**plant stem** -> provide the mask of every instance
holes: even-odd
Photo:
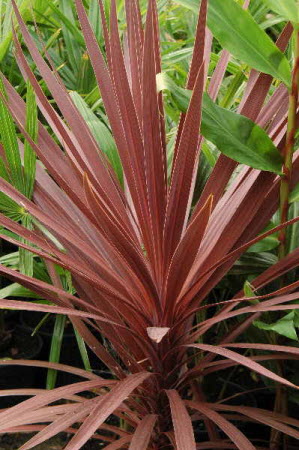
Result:
[[[290,186],[293,166],[293,157],[295,141],[296,127],[296,115],[298,104],[299,65],[299,25],[294,27],[294,39],[295,43],[294,56],[294,66],[292,76],[291,88],[289,98],[289,103],[288,120],[286,140],[285,146],[283,152],[283,176],[281,180],[280,191],[280,220],[282,224],[288,220]],[[286,229],[282,229],[279,235],[279,239],[280,243],[279,248],[279,260],[285,257],[287,253],[287,248]]]
[[[288,220],[289,206],[289,200],[291,183],[293,164],[293,156],[295,143],[296,127],[296,116],[298,105],[299,66],[299,25],[295,25],[293,34],[294,38],[294,65],[292,74],[291,87],[289,98],[288,120],[286,140],[283,152],[283,175],[281,179],[280,192],[280,222],[283,223]],[[287,393],[285,388],[282,384],[277,384],[274,411],[283,414],[287,414],[288,405],[287,404]],[[283,229],[279,234],[279,239],[280,243],[278,251],[278,255],[279,259],[283,259],[288,254],[288,244],[287,240],[286,229]],[[270,450],[279,450],[282,444],[281,440],[282,436],[281,432],[273,428],[271,432],[270,445]],[[281,377],[284,377],[284,368],[282,363],[278,360],[278,372]],[[284,436],[283,444],[283,448],[287,449],[287,440]],[[275,338],[276,344],[279,344],[279,339]],[[282,284],[284,283],[282,279]]]

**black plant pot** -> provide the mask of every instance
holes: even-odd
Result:
[[[5,349],[0,352],[0,359],[17,359],[34,360],[39,359],[43,344],[42,338],[39,336],[31,336],[30,332],[18,324],[11,333],[10,343]],[[37,379],[37,371],[35,367],[25,366],[8,365],[2,366],[0,364],[0,390],[8,389],[29,388],[36,387]],[[22,400],[25,397],[0,397],[0,408],[4,408],[15,404]]]

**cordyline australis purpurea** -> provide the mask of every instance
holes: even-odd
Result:
[[[121,187],[115,174],[50,63],[46,63],[25,26],[14,2],[13,6],[24,41],[61,114],[48,101],[25,58],[18,40],[14,35],[17,60],[24,76],[28,78],[35,92],[39,109],[60,142],[61,148],[40,123],[37,143],[25,131],[25,103],[5,78],[6,97],[5,101],[17,126],[39,157],[33,200],[28,200],[4,179],[0,180],[1,190],[24,208],[43,228],[29,230],[1,214],[1,225],[24,239],[20,242],[1,234],[1,237],[31,251],[45,260],[50,268],[56,264],[70,271],[77,296],[63,291],[52,269],[52,285],[2,266],[0,272],[50,301],[48,305],[1,299],[1,307],[67,314],[90,348],[109,369],[114,378],[106,380],[92,373],[58,364],[20,361],[1,361],[1,364],[33,365],[62,370],[82,376],[84,381],[42,392],[23,389],[6,393],[28,395],[29,399],[0,413],[0,433],[38,431],[21,449],[30,449],[63,430],[75,434],[65,448],[78,450],[92,437],[105,441],[107,449],[128,448],[132,450],[174,448],[178,450],[236,448],[244,450],[258,448],[232,423],[235,419],[261,423],[299,439],[299,421],[271,411],[222,403],[208,403],[201,381],[208,375],[237,364],[296,390],[293,384],[261,365],[262,361],[299,358],[299,348],[242,342],[239,337],[263,311],[287,311],[294,308],[292,301],[298,299],[298,282],[263,297],[246,298],[241,291],[230,301],[219,303],[215,313],[194,326],[194,316],[201,309],[212,307],[205,303],[209,293],[227,273],[238,258],[254,243],[286,225],[260,235],[278,207],[280,176],[244,166],[232,183],[228,185],[237,163],[221,154],[198,202],[192,210],[193,189],[202,139],[200,133],[202,95],[206,87],[206,70],[211,47],[206,30],[207,0],[201,2],[194,52],[186,87],[193,92],[187,112],[182,114],[179,123],[170,182],[167,178],[166,143],[162,93],[157,91],[156,76],[161,70],[156,0],[149,0],[144,30],[137,0],[126,1],[127,35],[123,49],[119,36],[115,2],[112,0],[109,27],[100,2],[107,59],[103,57],[93,33],[81,0],[76,0],[76,7],[89,54],[124,171],[125,189]],[[264,127],[277,112],[273,98],[281,96],[281,88],[275,91],[270,102],[265,101],[273,79],[269,75],[252,71],[239,112]],[[299,253],[297,249],[252,281],[254,289],[260,289],[298,265]],[[238,316],[243,318],[217,342],[206,343],[206,333],[219,323]],[[212,99],[216,98],[228,61],[227,52],[221,56],[208,90]],[[282,149],[285,139],[287,110],[268,132],[276,146]],[[208,441],[196,444],[191,421],[204,421]],[[288,24],[276,43],[281,50],[285,50],[292,31]],[[299,180],[299,156],[295,153],[292,186]],[[93,331],[99,332],[111,343],[111,352],[94,336]],[[108,425],[104,422],[113,413],[125,426]],[[243,356],[242,350],[258,350],[258,356]],[[68,399],[66,403],[53,405],[57,400]],[[95,394],[86,398],[82,393],[87,391]],[[64,250],[56,247],[57,239]]]

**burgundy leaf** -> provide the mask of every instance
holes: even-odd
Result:
[[[155,424],[157,420],[157,416],[153,414],[152,414],[145,416],[139,424],[132,438],[130,445],[129,450],[138,450],[142,448],[147,448],[150,441],[151,437]]]
[[[195,450],[196,446],[192,424],[191,420],[183,400],[182,400],[177,391],[173,390],[167,390],[166,393],[168,397],[170,405],[172,418],[174,427],[175,438],[175,442],[177,450]]]
[[[261,365],[249,359],[249,358],[232,351],[222,348],[218,346],[214,346],[206,344],[190,344],[189,347],[197,348],[201,350],[213,353],[235,361],[241,365],[242,365],[273,380],[293,388],[297,388],[297,386],[285,379],[265,368]]]
[[[117,407],[141,384],[152,374],[149,373],[141,373],[137,374],[131,375],[121,382],[102,398],[98,400],[96,405],[84,423],[66,447],[66,449],[76,450],[81,448],[84,443],[86,443],[96,430]]]
[[[176,157],[174,161],[174,167],[169,192],[165,225],[164,231],[165,251],[165,257],[167,262],[170,260],[180,240],[181,240],[186,217],[188,213],[188,204],[194,169],[196,164],[199,147],[199,131],[201,120],[201,104],[203,91],[204,71],[203,63],[196,81],[184,124],[181,138]]]
[[[238,449],[243,450],[255,450],[255,448],[241,431],[239,431],[236,427],[215,411],[208,406],[208,405],[203,403],[190,401],[186,401],[186,404],[190,407],[195,409],[202,413],[211,420],[219,426],[222,430],[231,440],[235,444]]]

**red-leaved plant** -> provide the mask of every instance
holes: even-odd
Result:
[[[299,358],[299,349],[295,347],[242,342],[240,337],[263,311],[291,311],[298,296],[298,282],[267,295],[247,298],[241,291],[232,300],[221,303],[209,300],[209,294],[244,252],[258,240],[285,227],[286,223],[260,236],[278,207],[280,175],[243,166],[236,177],[229,183],[237,163],[224,155],[220,156],[196,205],[192,201],[202,138],[200,134],[201,108],[211,45],[210,33],[206,31],[207,0],[202,0],[192,61],[186,86],[192,93],[188,109],[180,118],[170,179],[167,175],[166,140],[162,92],[157,89],[156,77],[161,71],[158,19],[155,0],[149,0],[144,30],[137,0],[126,0],[127,32],[123,47],[119,36],[115,2],[112,0],[109,27],[100,2],[107,60],[103,57],[88,20],[82,0],[76,0],[78,15],[107,115],[120,157],[124,175],[123,187],[55,71],[41,56],[13,1],[15,12],[24,41],[60,112],[48,101],[30,67],[15,34],[16,56],[22,72],[34,89],[40,111],[56,136],[55,141],[41,123],[36,143],[26,132],[25,103],[4,77],[7,98],[2,97],[20,130],[38,156],[35,187],[32,202],[4,179],[0,179],[1,190],[31,215],[35,224],[33,232],[1,214],[1,225],[24,239],[18,241],[5,235],[1,237],[31,251],[46,261],[53,283],[48,284],[1,265],[0,272],[49,300],[49,305],[10,300],[0,300],[1,307],[67,314],[90,348],[111,372],[111,379],[104,379],[91,372],[47,362],[1,361],[0,364],[33,365],[66,371],[81,376],[84,381],[46,391],[21,389],[0,394],[31,396],[27,400],[0,413],[0,432],[38,432],[21,449],[30,449],[63,430],[74,434],[65,449],[79,449],[92,437],[106,443],[106,449],[127,448],[131,450],[173,448],[180,450],[234,448],[245,450],[260,448],[234,425],[234,420],[261,423],[295,438],[299,438],[299,421],[277,412],[222,402],[210,402],[203,386],[205,378],[222,370],[239,365],[281,384],[296,389],[291,382],[262,365],[263,361]],[[272,76],[253,70],[238,112],[262,126],[270,124],[288,90],[280,85],[268,102],[267,95],[272,83]],[[251,284],[257,291],[298,265],[299,252],[298,248],[255,279]],[[268,130],[274,144],[282,150],[285,141],[287,108],[286,103]],[[208,92],[215,101],[229,59],[224,51],[208,87]],[[77,294],[73,295],[63,290],[55,269],[55,264],[69,271]],[[288,24],[276,44],[284,51],[292,31]],[[228,333],[220,338],[209,332],[226,320]],[[192,423],[203,425],[207,435],[197,443]],[[292,186],[299,180],[299,156],[295,153]],[[119,427],[105,422],[112,414],[119,420]],[[203,320],[193,320],[199,311],[208,311]],[[109,344],[105,345],[96,337],[101,333]]]

